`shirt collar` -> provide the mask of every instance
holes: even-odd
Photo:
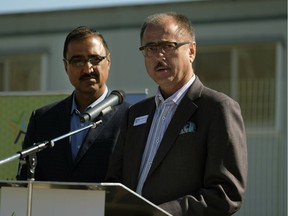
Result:
[[[85,110],[85,111],[91,108],[92,108],[98,104],[106,98],[108,94],[108,90],[107,86],[106,86],[103,94],[96,100],[88,106]],[[75,96],[75,92],[73,92],[73,97],[72,102],[71,113],[72,115],[75,111],[75,113],[79,113],[79,112],[77,108]]]
[[[172,95],[170,97],[165,100],[164,99],[159,88],[159,86],[157,92],[155,96],[155,101],[157,108],[161,105],[159,104],[166,102],[171,101],[175,103],[177,105],[179,105],[180,102],[183,97],[188,90],[188,89],[193,83],[196,78],[194,74],[189,81],[182,87]]]

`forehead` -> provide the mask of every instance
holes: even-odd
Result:
[[[164,19],[166,20],[161,20],[160,22],[152,24],[147,25],[147,26],[143,34],[143,42],[144,44],[149,42],[166,41],[164,40],[170,41],[168,40],[173,41],[178,40],[180,36],[178,30],[179,30],[179,26],[176,24],[174,20],[168,19]]]
[[[83,53],[98,54],[102,54],[103,51],[105,51],[105,49],[102,41],[100,37],[96,35],[91,35],[85,38],[75,39],[69,42],[67,49],[67,54],[71,53],[76,54],[74,53],[78,54],[79,52],[79,55]]]

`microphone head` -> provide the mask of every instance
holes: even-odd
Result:
[[[119,101],[118,102],[119,104],[123,103],[123,102],[125,98],[125,92],[122,90],[114,90],[110,93],[117,96],[118,96]]]

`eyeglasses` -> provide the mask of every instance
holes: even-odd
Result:
[[[64,58],[63,60],[67,62],[73,66],[77,67],[81,67],[85,65],[88,62],[94,66],[98,65],[101,61],[105,59],[109,54],[105,56],[101,56],[97,55],[96,56],[90,57],[88,59],[81,57],[73,57],[69,60],[68,60]]]
[[[177,49],[181,46],[186,44],[190,44],[192,42],[174,42],[164,41],[166,42],[150,43],[140,47],[139,50],[142,51],[143,55],[146,57],[151,57],[157,54],[161,51],[163,53],[168,54],[166,55],[172,54],[174,53],[176,49]]]

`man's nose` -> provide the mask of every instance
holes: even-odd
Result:
[[[89,61],[91,60],[87,60],[84,65],[83,71],[86,73],[90,73],[93,72],[93,64]]]
[[[155,51],[155,55],[158,55],[163,56],[165,53],[165,51],[163,47],[161,46],[157,46],[157,49]]]

